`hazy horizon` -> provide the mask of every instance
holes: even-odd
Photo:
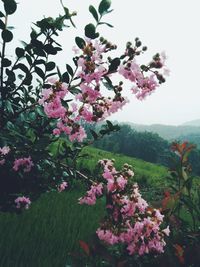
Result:
[[[155,125],[170,126],[186,126],[190,127],[191,126],[200,127],[200,119],[188,121],[186,121],[180,124],[175,124],[159,123],[136,123],[133,121],[129,122],[131,121],[126,120],[120,121],[116,119],[113,120],[113,118],[111,121],[115,122],[115,121],[119,123],[126,123],[124,124],[132,123],[138,125],[150,126]],[[195,122],[198,122],[199,125],[195,125]]]
[[[142,124],[154,124],[179,125],[185,122],[195,120],[200,118],[199,98],[200,94],[198,87],[199,81],[198,63],[200,60],[200,55],[198,52],[200,45],[200,39],[197,35],[197,27],[200,23],[200,18],[198,12],[198,1],[194,0],[190,4],[188,0],[179,1],[181,0],[174,1],[170,0],[166,1],[153,0],[149,1],[145,0],[136,1],[128,0],[122,2],[117,0],[113,0],[112,4],[114,11],[105,17],[106,21],[114,25],[113,30],[103,25],[100,29],[101,35],[105,35],[110,41],[117,44],[120,51],[123,51],[127,41],[133,41],[135,37],[139,37],[148,48],[145,58],[144,63],[150,61],[152,55],[158,52],[165,51],[168,56],[167,64],[171,73],[165,84],[160,87],[149,97],[145,100],[141,102],[135,99],[134,95],[127,93],[130,101],[123,109],[109,118],[110,120],[127,121]],[[63,11],[59,0],[51,0],[51,4],[46,0],[41,1],[37,0],[19,0],[18,10],[15,16],[10,18],[10,24],[16,27],[14,31],[16,41],[15,45],[20,45],[19,40],[28,40],[31,23],[41,19],[45,16],[56,16]],[[70,11],[77,10],[78,14],[74,19],[77,29],[67,28],[62,33],[58,40],[63,46],[63,52],[56,59],[57,65],[65,66],[66,63],[70,61],[72,54],[71,49],[74,44],[74,37],[83,35],[84,24],[94,21],[88,10],[89,3],[98,6],[99,0],[85,0],[84,2],[79,0],[63,0],[64,4],[69,7]]]

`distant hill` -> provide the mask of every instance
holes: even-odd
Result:
[[[193,126],[200,127],[200,119],[196,119],[198,120],[194,120],[186,122],[181,125],[185,126]]]
[[[136,124],[128,122],[121,123],[123,124],[127,124],[137,131],[142,132],[146,131],[156,133],[160,135],[163,138],[170,141],[175,139],[179,139],[180,136],[185,136],[189,137],[189,135],[193,135],[200,136],[200,119],[199,122],[199,126],[190,125],[187,123],[189,125],[182,125],[178,126],[166,125],[159,124],[145,125]]]

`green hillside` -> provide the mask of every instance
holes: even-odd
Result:
[[[122,155],[123,154],[117,154],[91,147],[87,147],[83,149],[82,153],[83,157],[79,160],[78,165],[79,169],[85,171],[89,171],[91,175],[94,171],[98,161],[101,159],[105,158],[110,159],[115,159],[115,165],[117,169],[120,169],[123,165],[125,163],[132,165],[134,169],[135,175],[133,180],[137,181],[138,183],[142,185],[152,186],[165,186],[166,184],[166,179],[163,178],[166,177],[167,173],[167,169],[163,166],[143,161],[143,160],[138,159]]]

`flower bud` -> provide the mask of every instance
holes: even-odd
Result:
[[[147,49],[147,46],[143,46],[142,49],[144,51],[148,50]]]

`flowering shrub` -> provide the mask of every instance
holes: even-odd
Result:
[[[74,26],[72,19],[76,14],[63,6],[64,14],[54,19],[50,17],[37,21],[30,35],[30,43],[23,42],[23,47],[15,48],[15,58],[13,62],[6,54],[6,45],[13,40],[12,30],[7,24],[7,18],[16,12],[17,6],[15,0],[1,0],[2,8],[0,24],[2,42],[0,88],[0,124],[1,128],[0,137],[0,177],[6,177],[1,182],[0,205],[1,209],[13,208],[16,197],[22,194],[33,199],[42,192],[64,188],[61,184],[65,182],[70,185],[71,181],[70,177],[78,176],[75,167],[77,158],[82,147],[110,132],[118,130],[118,126],[106,120],[106,124],[98,134],[91,130],[92,137],[88,138],[85,128],[86,124],[93,124],[106,119],[111,114],[118,111],[128,102],[123,85],[123,79],[130,80],[130,89],[140,101],[152,93],[165,80],[164,76],[167,72],[164,53],[154,55],[148,64],[140,64],[138,59],[147,49],[137,37],[133,43],[127,43],[123,54],[111,58],[109,52],[117,50],[117,46],[108,41],[97,32],[98,26],[102,24],[110,25],[102,21],[102,17],[109,13],[111,4],[110,0],[101,0],[97,11],[92,5],[89,10],[95,20],[95,24],[90,23],[85,26],[85,36],[75,38],[75,45],[73,49],[74,56],[73,58],[74,66],[66,65],[66,70],[62,73],[51,58],[62,49],[60,44],[56,41],[56,37],[63,28],[65,21],[70,23]],[[117,85],[112,81],[115,75],[120,75],[122,79]],[[118,186],[125,187],[126,181],[119,177]],[[93,191],[100,195],[100,189],[93,188],[90,194],[94,197]],[[108,186],[111,190],[114,185],[109,181]],[[109,96],[104,92],[105,88],[109,89]],[[91,204],[95,199],[90,199]]]
[[[98,133],[90,131],[92,137],[87,136],[86,127],[104,120],[124,106],[128,102],[122,80],[128,80],[130,84],[130,89],[138,100],[142,100],[152,93],[163,83],[168,72],[165,65],[165,53],[156,53],[147,64],[139,63],[138,57],[146,51],[147,47],[142,45],[138,37],[132,42],[127,42],[123,54],[117,55],[117,46],[108,41],[97,32],[98,26],[103,24],[110,25],[102,21],[102,17],[111,12],[110,7],[112,3],[108,0],[101,0],[97,11],[93,6],[88,7],[90,12],[95,20],[95,24],[90,23],[85,26],[85,36],[75,38],[73,65],[66,64],[66,70],[62,73],[51,58],[62,49],[56,38],[63,29],[64,23],[68,22],[74,26],[72,19],[76,12],[71,13],[68,8],[63,6],[64,14],[54,18],[49,17],[36,22],[31,32],[29,43],[23,42],[23,47],[15,48],[15,58],[13,62],[6,54],[6,45],[13,40],[13,33],[7,23],[7,18],[16,12],[17,6],[15,0],[1,0],[5,12],[0,12],[0,24],[2,43],[0,77],[0,175],[1,179],[0,194],[0,210],[29,208],[30,203],[42,193],[51,190],[63,191],[71,185],[75,177],[80,178],[85,177],[76,168],[76,161],[83,146],[90,144],[95,140],[112,131],[118,130],[118,126],[108,121]],[[162,253],[165,245],[164,236],[169,234],[169,228],[162,229],[163,216],[158,209],[152,209],[140,195],[137,184],[131,184],[128,179],[134,174],[130,166],[125,165],[122,171],[118,172],[110,160],[102,160],[103,172],[100,182],[93,183],[86,195],[78,201],[82,204],[94,205],[98,197],[106,196],[106,204],[107,216],[96,232],[100,240],[108,244],[123,244],[130,255],[135,254],[141,255],[152,252]],[[120,75],[121,79],[118,84],[113,82],[115,75]],[[109,96],[104,92],[106,87],[109,91]],[[116,56],[111,58],[110,54],[116,52]]]

